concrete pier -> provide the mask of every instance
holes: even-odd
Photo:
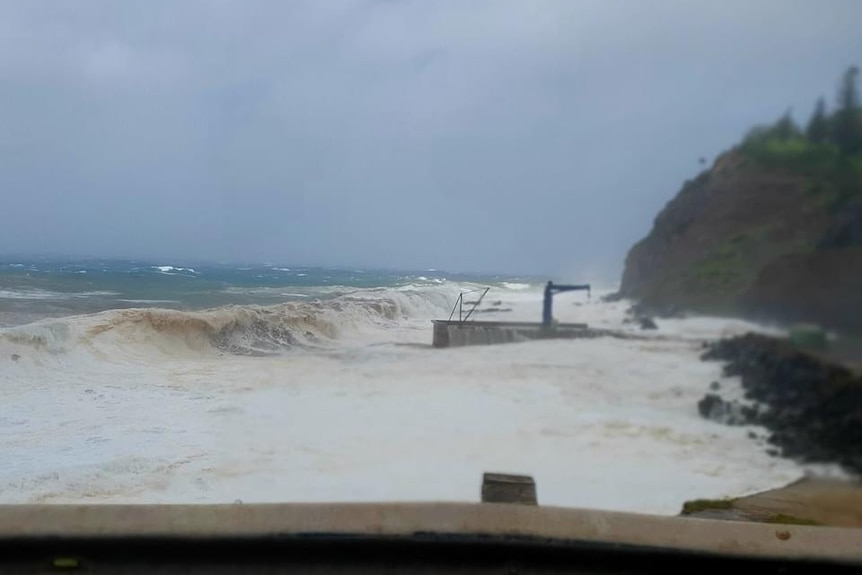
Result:
[[[440,348],[473,345],[482,345],[526,341],[536,339],[566,339],[588,337],[591,333],[586,324],[576,323],[557,324],[549,328],[544,326],[540,323],[526,322],[472,321],[463,322],[455,320],[434,320],[433,346]]]

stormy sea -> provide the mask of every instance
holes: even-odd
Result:
[[[710,382],[719,381],[726,395],[740,389],[739,380],[722,376],[720,363],[699,360],[702,342],[763,328],[737,320],[698,317],[661,320],[649,333],[625,319],[628,301],[602,301],[615,285],[594,286],[593,294],[562,294],[555,299],[555,319],[635,334],[639,337],[527,341],[499,345],[436,349],[431,346],[432,319],[448,317],[460,294],[490,287],[475,314],[480,319],[539,321],[544,278],[450,273],[437,270],[401,271],[155,261],[14,259],[0,262],[0,442],[5,463],[0,472],[0,503],[49,502],[118,502],[477,501],[483,471],[530,474],[536,479],[540,504],[675,515],[685,499],[739,496],[783,485],[800,477],[804,470],[792,461],[771,457],[748,436],[751,426],[724,426],[700,417],[696,406]]]

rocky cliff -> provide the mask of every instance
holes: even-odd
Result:
[[[631,248],[626,260],[621,290],[623,296],[639,300],[643,307],[657,313],[680,310],[772,320],[788,323],[811,322],[844,332],[862,333],[862,161],[856,157],[845,157],[826,145],[779,144],[739,146],[719,157],[711,168],[686,184],[656,217],[651,233]]]

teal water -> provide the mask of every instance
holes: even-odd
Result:
[[[186,310],[197,310],[229,305],[273,305],[287,301],[336,297],[356,288],[379,288],[439,284],[447,282],[492,284],[539,281],[528,277],[451,273],[438,270],[381,270],[290,266],[270,264],[243,265],[195,262],[178,263],[174,262],[107,259],[79,260],[0,258],[0,326],[19,325],[43,318],[90,313],[112,309],[155,307]]]

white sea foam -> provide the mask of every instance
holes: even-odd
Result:
[[[152,266],[153,268],[158,270],[163,273],[169,274],[173,272],[180,272],[197,273],[194,269],[190,268],[185,268],[168,265],[164,265],[162,266]]]
[[[527,290],[531,288],[530,284],[517,282],[503,282],[503,286],[509,289],[514,290]]]
[[[163,299],[117,299],[117,301],[126,303],[141,304],[147,305],[162,304],[177,304],[181,303],[177,300]]]
[[[723,426],[700,418],[695,405],[714,379],[730,391],[740,382],[722,377],[720,364],[699,361],[701,339],[748,330],[750,324],[714,319],[660,320],[657,332],[644,332],[623,322],[627,302],[603,303],[580,294],[564,294],[555,299],[555,316],[563,322],[580,321],[646,335],[647,339],[562,340],[440,350],[430,349],[430,318],[445,316],[463,286],[450,285],[353,291],[333,299],[268,307],[234,306],[193,313],[164,310],[125,310],[42,322],[0,331],[0,438],[6,463],[0,471],[0,502],[200,502],[427,500],[477,501],[482,471],[529,473],[537,479],[540,504],[674,514],[687,498],[737,496],[778,486],[800,477],[802,468],[787,460],[768,457],[761,446],[747,438],[748,428]],[[486,300],[512,312],[489,312],[484,318],[539,319],[541,311],[540,290],[493,289]],[[291,340],[277,355],[254,357],[224,353],[231,345],[252,347],[277,342],[279,337]]]
[[[90,291],[68,294],[69,296],[79,298],[106,297],[110,297],[114,296],[121,295],[120,292],[105,290],[93,290],[95,291]]]
[[[31,300],[56,299],[66,297],[66,294],[38,289],[26,289],[22,290],[0,289],[0,299],[16,299]]]
[[[0,289],[0,299],[27,300],[53,300],[76,299],[99,297],[112,296],[121,295],[117,292],[109,291],[92,291],[67,293],[38,289],[24,289],[20,290],[8,289]]]

